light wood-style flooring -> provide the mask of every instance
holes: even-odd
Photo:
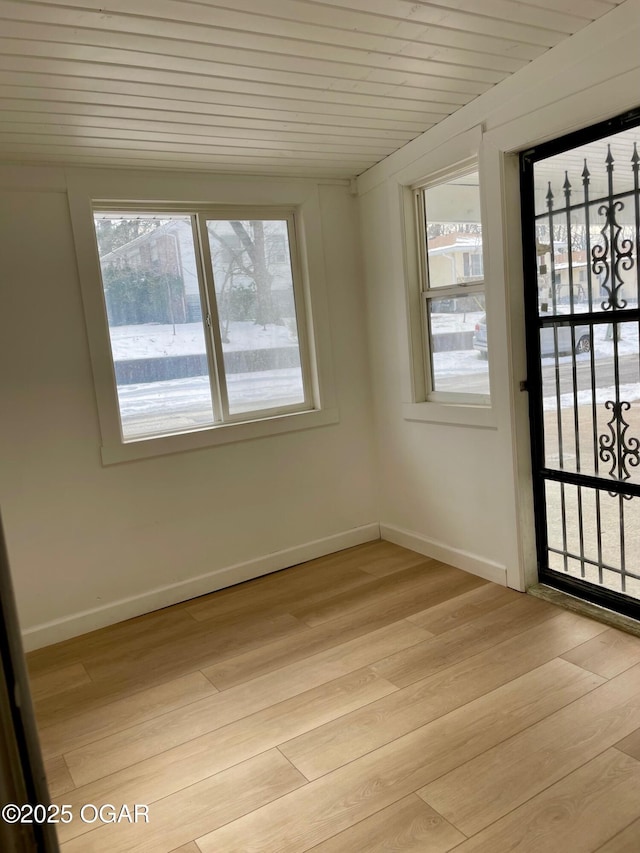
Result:
[[[58,827],[64,853],[233,853],[240,850],[267,853],[478,853],[588,853],[638,853],[640,849],[640,639],[385,542],[372,542],[29,654],[29,664],[43,752],[54,801],[72,806],[74,821]],[[85,824],[78,818],[82,804],[149,805],[149,823]]]

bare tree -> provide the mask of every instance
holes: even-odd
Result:
[[[218,229],[209,227],[209,234],[219,247],[219,252],[213,250],[214,260],[219,257],[219,263],[213,263],[218,269],[216,288],[223,339],[227,339],[234,291],[249,284],[255,294],[255,311],[254,322],[265,327],[270,323],[281,322],[274,307],[272,295],[273,274],[271,270],[272,264],[269,255],[269,241],[265,222],[261,220],[252,220],[245,222],[232,219],[229,223],[233,232],[225,234]]]

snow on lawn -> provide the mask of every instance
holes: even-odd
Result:
[[[152,324],[112,327],[110,331],[115,361],[165,356],[197,354],[205,351],[203,328],[201,322],[175,325],[175,335],[171,325]],[[162,386],[174,405],[179,406],[178,397],[185,394],[185,405],[188,399],[198,403],[198,396],[208,394],[207,378],[194,377],[193,380],[175,380],[175,387],[166,382],[118,388],[124,417],[133,416],[147,406],[167,405],[167,397],[163,401],[152,392],[159,392]],[[257,400],[277,400],[279,405],[300,398],[299,380],[283,371],[265,371],[250,377],[239,374],[236,380],[228,377],[231,395],[233,381],[237,381],[237,401],[239,410]],[[286,326],[270,324],[265,328],[249,320],[229,324],[229,342],[222,345],[225,352],[298,346]],[[488,373],[488,363],[473,349],[434,353],[434,368],[438,379]],[[479,311],[464,314],[446,313],[432,315],[433,332],[472,331],[483,314]],[[613,341],[605,340],[609,325],[595,325],[593,342],[596,361],[614,357]],[[618,342],[618,356],[638,355],[638,326],[630,323],[622,328],[623,339]],[[631,401],[640,399],[640,383],[621,387],[625,399]],[[613,388],[603,388],[596,391],[596,400],[600,403],[612,398]],[[591,391],[578,391],[578,405],[591,403]],[[573,406],[574,398],[572,393],[561,396],[561,407]],[[591,361],[590,353],[576,355],[576,363]],[[572,364],[572,355],[558,357],[558,364]],[[555,407],[555,396],[545,399],[545,409]],[[542,357],[543,366],[554,365],[554,357]],[[248,389],[254,383],[261,387]],[[276,387],[282,382],[286,387]]]
[[[472,349],[434,353],[433,358],[436,376],[442,378],[486,373],[488,369],[488,362],[480,358],[478,352]],[[600,359],[612,359],[614,354],[614,345],[612,340],[605,340],[609,326],[605,324],[594,326],[594,356],[597,364]],[[638,355],[638,325],[630,323],[622,329],[623,338],[618,343],[618,353],[620,357]],[[624,398],[630,401],[640,399],[640,384],[624,386]],[[604,402],[611,397],[612,389],[598,389],[596,402]],[[577,402],[581,405],[591,402],[591,391],[579,391]],[[560,400],[563,408],[574,404],[573,394],[563,394]],[[591,356],[588,352],[575,355],[576,363],[584,362],[590,363]],[[542,367],[552,366],[557,362],[553,356],[542,357]],[[557,364],[572,364],[572,355],[558,356]],[[457,315],[434,315],[434,318],[443,318],[442,328],[438,323],[437,330],[444,332],[447,318]],[[545,397],[545,408],[555,408],[555,395],[550,399]]]
[[[110,327],[110,335],[114,361],[200,354],[205,352],[205,339],[202,322],[175,324],[175,333],[172,324],[147,324]],[[264,327],[251,321],[230,322],[227,342],[223,342],[223,352],[268,349],[278,347],[297,347],[297,339],[291,335],[287,326],[268,324]]]
[[[468,312],[460,313],[456,312],[436,313],[431,313],[431,326],[434,334],[450,332],[456,332],[475,331],[475,325],[485,316],[482,310],[477,312]]]
[[[161,357],[200,354],[205,352],[205,337],[202,322],[175,324],[175,334],[172,324],[145,324],[110,327],[110,334],[114,361]],[[288,326],[269,324],[264,327],[251,321],[237,321],[229,324],[228,342],[223,342],[223,351],[228,352],[298,346],[297,338],[290,333]],[[476,324],[483,315],[480,311],[466,314],[443,313],[431,315],[434,333],[473,331]]]
[[[614,353],[614,345],[613,340],[607,340],[606,336],[610,328],[609,324],[594,325],[593,339],[595,359],[613,357]],[[618,333],[623,337],[618,339],[618,356],[638,354],[638,324],[627,323]],[[570,363],[572,359],[571,355],[559,357],[558,364]],[[576,360],[590,360],[590,355],[586,354],[576,356]],[[554,363],[553,356],[542,359],[543,363]]]
[[[114,361],[180,355],[199,354],[205,352],[204,333],[201,322],[175,325],[175,335],[170,324],[148,324],[111,327],[110,332]],[[269,324],[265,327],[250,321],[240,321],[229,324],[228,342],[223,342],[223,350],[227,352],[298,346],[297,339],[291,335],[287,326]],[[435,353],[436,357],[442,368],[456,373],[473,372],[483,372],[486,368],[473,349],[459,351]],[[479,312],[470,312],[465,314],[445,313],[431,315],[434,334],[451,332],[472,331],[483,314]],[[623,328],[623,340],[619,342],[619,355],[630,354],[638,350],[638,326],[629,324],[630,328]],[[613,342],[604,340],[608,325],[595,326],[594,332],[596,356],[613,356]],[[572,356],[561,356],[558,363],[570,361]]]
[[[210,382],[206,375],[187,378],[127,385],[118,387],[118,394],[124,437],[129,440],[148,435],[158,435],[173,431],[209,426],[213,424]],[[295,368],[229,375],[227,383],[231,414],[300,404],[304,399],[304,395],[300,370]]]
[[[436,375],[440,377],[461,376],[472,374],[488,373],[488,360],[480,358],[479,353],[475,350],[470,350],[438,352],[433,354],[433,362]]]
[[[167,406],[176,411],[184,406],[189,406],[193,403],[200,404],[211,409],[211,392],[209,379],[206,375],[186,378],[128,385],[118,387],[118,394],[123,415],[135,415],[145,412],[149,406]],[[285,369],[260,371],[255,373],[244,373],[232,374],[227,377],[227,387],[231,408],[240,410],[247,406],[255,407],[256,403],[263,405],[282,405],[300,402],[303,398],[301,371],[295,368]]]
[[[577,401],[572,392],[566,393],[560,395],[560,408],[563,409],[573,407],[576,402],[578,406],[586,406],[592,404],[592,393],[591,389],[577,391]],[[640,399],[640,383],[633,383],[619,386],[619,398],[628,402],[633,402]],[[609,401],[616,400],[616,392],[614,386],[597,388],[595,396],[596,403],[602,405]],[[548,396],[543,399],[543,407],[544,411],[554,411],[558,408],[555,395],[553,396]]]
[[[614,341],[605,339],[610,328],[607,324],[594,327],[593,341],[596,372],[598,371],[598,362],[614,358]],[[638,338],[638,326],[634,323],[623,326],[622,332],[623,338],[618,341],[618,357],[632,356],[639,357]],[[577,398],[572,392],[560,394],[560,408],[572,408],[577,401],[577,406],[592,405],[592,389],[585,389],[577,392]],[[630,402],[640,400],[640,383],[628,383],[620,386],[619,393],[621,398]],[[615,387],[610,386],[596,388],[595,398],[597,404],[603,404],[609,400],[615,400]],[[549,394],[544,398],[543,407],[545,411],[555,410],[557,406],[555,392],[549,385]],[[591,364],[591,353],[582,353],[575,356],[576,364],[584,363]],[[558,365],[570,365],[572,361],[572,355],[566,355],[558,358]],[[552,365],[556,362],[553,357],[541,359],[543,366]]]

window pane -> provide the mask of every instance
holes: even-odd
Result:
[[[105,300],[115,372],[123,438],[128,440],[196,429],[212,425],[214,421],[205,339],[191,221],[190,217],[169,215],[97,213],[94,218],[99,251]]]
[[[434,288],[481,280],[483,275],[482,234],[478,172],[475,172],[423,190],[426,216],[428,272],[428,288]]]
[[[214,277],[230,414],[301,405],[305,403],[287,223],[280,220],[207,220],[207,225]]]
[[[489,385],[485,305],[483,292],[446,299],[428,300],[428,312],[432,357],[433,391],[489,395]]]

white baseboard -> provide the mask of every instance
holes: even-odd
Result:
[[[503,586],[507,586],[507,578],[506,567],[469,552],[454,548],[416,533],[391,525],[380,523],[380,535],[382,539],[407,548],[493,582]]]
[[[26,629],[22,634],[24,650],[29,651],[55,643],[167,606],[171,605],[307,561],[380,538],[380,529],[378,523],[372,523],[228,567],[174,584],[158,588],[145,593],[116,601],[101,606]]]

